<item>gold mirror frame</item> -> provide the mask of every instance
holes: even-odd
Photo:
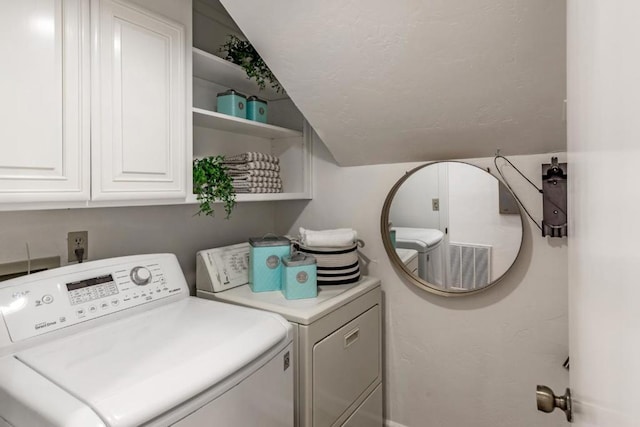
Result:
[[[407,281],[421,289],[441,296],[454,297],[473,295],[493,287],[504,278],[513,267],[522,252],[524,237],[525,222],[521,207],[518,203],[518,213],[520,217],[522,230],[518,251],[511,264],[502,275],[497,278],[492,282],[482,288],[468,291],[448,291],[436,286],[413,274],[401,260],[392,243],[389,231],[389,214],[392,202],[401,185],[415,173],[420,170],[428,166],[440,163],[459,163],[471,166],[479,169],[496,179],[497,183],[502,181],[483,168],[469,163],[457,161],[446,160],[427,163],[417,167],[405,173],[394,185],[389,192],[386,198],[382,209],[380,223],[380,231],[384,247],[388,257],[395,270],[404,277]],[[513,198],[515,197],[509,188],[505,186]]]

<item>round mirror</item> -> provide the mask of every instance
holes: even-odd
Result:
[[[466,295],[484,290],[498,282],[512,266],[521,249],[523,233],[523,217],[512,192],[495,177],[481,168],[462,162],[446,161],[427,164],[410,171],[395,184],[386,198],[381,215],[381,232],[385,249],[394,267],[412,283],[428,291],[447,296]]]

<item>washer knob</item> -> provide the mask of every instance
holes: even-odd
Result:
[[[141,286],[146,285],[150,282],[152,277],[151,273],[147,268],[140,266],[136,266],[131,270],[130,275],[131,279],[136,285]]]

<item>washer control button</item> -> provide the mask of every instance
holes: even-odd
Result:
[[[114,307],[119,305],[120,301],[117,299],[112,299],[111,301],[111,305],[114,306]]]
[[[43,303],[48,304],[52,303],[54,300],[53,296],[49,294],[45,294],[41,299]]]

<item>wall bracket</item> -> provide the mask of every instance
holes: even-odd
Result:
[[[551,164],[542,164],[542,183],[543,207],[542,236],[559,237],[567,237],[567,163],[558,163],[557,157],[551,157]]]

